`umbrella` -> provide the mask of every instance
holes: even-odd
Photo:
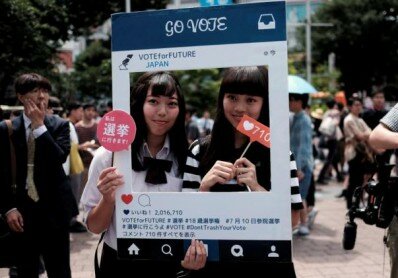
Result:
[[[316,93],[317,91],[311,84],[304,79],[298,76],[294,75],[289,75],[288,78],[288,89],[289,93],[300,94],[307,94]]]

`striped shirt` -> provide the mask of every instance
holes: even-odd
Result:
[[[199,140],[196,140],[191,146],[189,150],[184,173],[183,178],[183,185],[182,191],[187,192],[198,191],[202,178],[200,174],[200,161],[201,153],[200,147]],[[303,208],[302,200],[300,195],[299,188],[299,182],[297,174],[297,169],[296,162],[294,156],[292,152],[290,152],[290,172],[291,202],[291,208],[294,210],[299,210]],[[246,187],[239,187],[244,189]]]
[[[383,117],[380,121],[380,122],[384,124],[391,130],[395,132],[398,132],[398,102],[387,114],[387,115]]]

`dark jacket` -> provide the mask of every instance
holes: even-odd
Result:
[[[70,134],[68,122],[56,116],[46,116],[44,122],[47,130],[35,140],[34,179],[39,197],[38,203],[34,204],[45,219],[49,220],[49,225],[54,225],[54,227],[67,226],[71,218],[78,214],[78,209],[71,190],[70,182],[63,169],[62,165],[69,154],[70,148]],[[3,214],[13,208],[17,208],[22,214],[33,204],[27,194],[26,186],[27,172],[27,146],[23,116],[21,115],[12,121],[13,131],[11,138],[15,148],[16,162],[16,181],[17,185],[14,195],[11,185],[10,150],[10,146],[8,136],[8,130],[5,122],[0,122],[0,213]]]

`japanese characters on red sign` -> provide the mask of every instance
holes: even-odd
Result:
[[[246,115],[245,114],[237,126],[237,130],[246,135],[249,137],[251,142],[256,141],[265,146],[269,148],[270,148],[270,128],[264,125],[250,117]]]
[[[114,110],[104,115],[98,125],[97,132],[97,136],[100,143],[103,146],[108,150],[113,152],[116,151],[126,150],[134,140],[136,132],[136,125],[131,115],[121,110]]]

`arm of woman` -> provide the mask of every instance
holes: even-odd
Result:
[[[347,127],[351,130],[354,135],[355,138],[360,141],[366,141],[368,138],[370,133],[366,132],[362,132],[359,128],[357,124],[353,121],[349,121],[348,123],[347,121]]]
[[[391,130],[385,125],[381,123],[373,130],[370,136],[369,141],[372,147],[379,149],[394,149],[398,148],[398,133]]]
[[[97,186],[98,191],[102,194],[102,197],[98,204],[91,210],[87,218],[87,225],[88,229],[94,233],[98,234],[104,231],[110,226],[112,217],[114,212],[115,204],[115,190],[119,187],[124,183],[122,175],[118,174],[115,167],[110,167],[101,171],[100,175],[98,179]]]
[[[296,163],[294,155],[291,151],[290,154],[290,184],[291,206],[291,214],[292,228],[296,227],[298,225],[300,217],[300,210],[304,209],[299,189],[299,182]]]
[[[292,224],[292,228],[296,227],[299,223],[300,217],[300,210],[293,210],[292,208],[291,213],[291,218]]]

